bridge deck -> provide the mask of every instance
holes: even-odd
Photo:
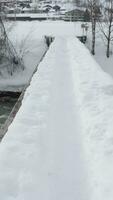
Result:
[[[100,92],[103,97],[103,103],[108,106],[107,101],[107,97],[100,88],[104,86],[105,82],[109,85],[113,82],[104,73],[101,81],[100,78],[102,73],[88,52],[78,40],[74,38],[69,38],[61,37],[55,39],[46,55],[44,59],[40,64],[39,69],[35,74],[25,94],[21,107],[3,140],[0,146],[0,200],[75,200],[85,200],[93,199],[104,200],[104,188],[107,188],[111,184],[105,185],[102,189],[102,181],[100,186],[98,180],[103,180],[103,177],[107,179],[106,173],[102,173],[104,160],[100,149],[97,150],[98,145],[101,144],[101,149],[104,147],[100,141],[94,138],[94,133],[97,137],[97,124],[95,125],[96,118],[94,117],[98,116],[99,109],[98,104],[102,103],[102,99],[100,99]],[[104,120],[97,117],[99,123],[98,126],[104,122],[99,120]],[[108,107],[105,106],[102,112],[106,112]],[[113,101],[113,97],[110,97],[109,104]],[[91,147],[92,137],[94,141]],[[94,91],[94,102],[92,98]],[[97,176],[95,176],[95,168],[96,170]],[[112,193],[112,188],[108,190]],[[112,110],[109,105],[110,112]],[[100,156],[98,160],[98,155]]]

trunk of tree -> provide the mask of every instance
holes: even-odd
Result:
[[[106,55],[108,59],[110,56],[110,40],[108,39],[107,46],[107,48]]]
[[[90,4],[91,14],[92,30],[92,47],[91,51],[92,55],[95,55],[95,41],[96,27],[97,14],[96,11],[96,0],[90,0]]]
[[[96,27],[96,20],[94,19],[92,19],[92,50],[91,51],[92,55],[95,55],[95,41]]]
[[[112,21],[112,16],[113,18],[112,14],[112,10],[111,9],[110,18],[109,26],[108,33],[107,46],[106,55],[108,59],[110,56],[110,47],[111,39],[111,35]]]

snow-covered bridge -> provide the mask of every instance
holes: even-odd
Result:
[[[86,200],[112,200],[113,196],[113,175],[112,171],[113,167],[113,146],[112,144],[113,138],[112,134],[113,128],[112,122],[113,118],[113,81],[108,75],[103,72],[91,56],[87,49],[78,40],[73,37],[57,37],[50,47],[44,59],[40,64],[38,70],[33,77],[30,85],[26,90],[22,105],[13,122],[10,126],[0,145],[0,199],[3,200]]]

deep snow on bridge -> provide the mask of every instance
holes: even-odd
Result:
[[[113,137],[112,135],[113,127],[112,123],[113,119],[113,81],[108,75],[104,73],[93,59],[87,49],[75,37],[56,37],[42,62],[40,64],[38,70],[33,77],[30,85],[27,89],[21,107],[3,140],[0,145],[0,199],[3,200],[86,200],[112,200],[113,196],[113,175],[112,171],[113,165],[113,157],[112,159],[113,149],[112,145]]]

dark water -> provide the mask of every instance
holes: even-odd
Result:
[[[5,123],[5,122],[12,110],[16,103],[18,99],[20,94],[18,93],[16,93],[12,95],[12,93],[9,94],[0,92],[0,128],[1,126],[1,125]]]

